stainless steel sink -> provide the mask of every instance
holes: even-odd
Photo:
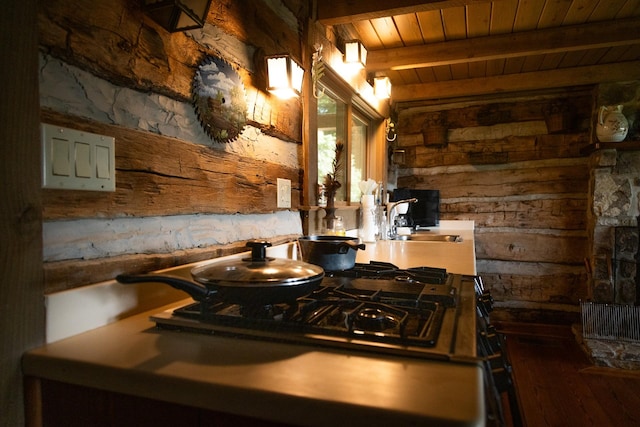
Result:
[[[405,235],[399,235],[394,238],[394,240],[417,241],[447,242],[461,242],[462,238],[458,235],[438,234],[424,233],[418,232],[413,234]]]

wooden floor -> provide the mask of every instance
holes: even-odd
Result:
[[[581,427],[585,426],[612,427],[640,426],[640,372],[598,367],[592,365],[577,343],[569,327],[514,324],[498,324],[496,328],[506,336],[508,354],[511,362],[524,425],[530,427],[554,426],[561,427]]]

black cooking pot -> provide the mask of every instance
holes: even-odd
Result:
[[[193,268],[190,273],[196,282],[189,281],[177,276],[152,274],[128,275],[120,275],[115,278],[119,282],[125,284],[148,282],[160,282],[186,292],[196,300],[206,302],[214,299],[241,305],[266,305],[293,301],[298,297],[306,295],[318,287],[324,275],[324,270],[319,266],[299,261],[266,257],[266,248],[272,245],[268,242],[257,241],[246,243],[252,249],[251,257],[229,262],[213,263]]]
[[[365,249],[365,244],[359,242],[358,238],[339,236],[302,236],[298,240],[303,261],[322,267],[325,271],[338,271],[347,270],[353,268],[355,264],[356,253],[358,249]]]

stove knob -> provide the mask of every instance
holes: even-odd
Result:
[[[490,365],[492,370],[500,369],[505,370],[505,365],[504,360],[500,351],[488,356],[487,359]]]
[[[489,291],[485,291],[481,294],[480,299],[483,301],[487,303],[492,306],[494,302],[494,299]]]
[[[496,368],[491,371],[494,381],[494,383],[499,392],[503,392],[508,390],[512,385],[512,381],[510,373],[506,369],[502,368]]]
[[[490,313],[492,310],[493,312],[493,306],[494,300],[490,293],[485,291],[478,299],[478,303],[483,306],[486,311]]]
[[[500,351],[501,349],[501,343],[499,337],[496,333],[491,333],[489,328],[487,331],[482,331],[480,334],[483,338],[494,351],[495,352]]]

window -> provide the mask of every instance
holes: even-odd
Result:
[[[367,165],[368,142],[372,137],[371,132],[373,119],[350,102],[339,96],[326,85],[321,84],[321,94],[317,101],[317,158],[318,184],[321,185],[327,173],[331,171],[337,140],[345,143],[345,149],[340,160],[342,167],[339,174],[338,179],[342,185],[336,195],[336,202],[359,202],[361,194],[358,183],[367,179]]]

